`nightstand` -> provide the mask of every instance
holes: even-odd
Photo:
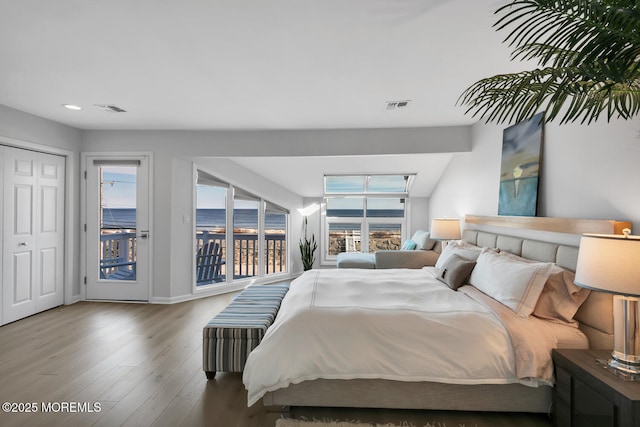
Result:
[[[640,427],[640,382],[633,382],[624,380],[608,369],[596,363],[596,359],[606,360],[610,357],[611,351],[556,349],[552,354],[556,377],[556,384],[553,391],[553,425],[557,427]]]

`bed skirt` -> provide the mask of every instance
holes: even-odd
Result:
[[[307,406],[379,408],[416,409],[478,411],[513,412],[550,413],[552,398],[552,386],[529,387],[519,384],[496,385],[492,384],[468,385],[459,385],[453,384],[360,379],[352,380],[331,380],[319,379],[290,385],[286,388],[267,393],[263,398],[264,406]]]

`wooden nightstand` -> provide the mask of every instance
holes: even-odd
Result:
[[[596,365],[596,359],[607,360],[612,352],[597,350],[574,350],[562,349],[553,351],[552,355],[555,367],[556,379],[556,385],[553,391],[553,424],[557,427],[640,427],[640,382],[625,381],[609,370],[600,365]]]

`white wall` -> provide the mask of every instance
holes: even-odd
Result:
[[[66,156],[67,180],[65,245],[70,254],[66,261],[65,282],[65,302],[69,303],[78,299],[80,294],[80,283],[79,276],[80,268],[78,260],[80,255],[80,203],[78,195],[79,181],[78,167],[80,150],[82,139],[82,132],[77,129],[55,122],[0,105],[0,144],[8,145]]]
[[[291,214],[291,228],[289,232],[291,261],[289,271],[293,273],[303,270],[297,252],[297,242],[300,237],[302,198],[254,173],[227,158],[214,157],[219,153],[218,144],[225,145],[228,137],[237,137],[224,132],[126,131],[86,131],[83,140],[83,152],[136,152],[147,151],[153,153],[154,216],[152,230],[153,234],[153,269],[152,302],[173,302],[188,299],[193,296],[192,284],[193,270],[193,219],[194,197],[193,164],[209,173],[290,210]],[[227,146],[226,153],[238,156],[253,155],[251,146],[261,146],[260,133],[249,131],[243,143],[237,143],[235,152]],[[184,215],[190,216],[190,222],[184,223]]]
[[[78,129],[7,107],[0,104],[0,136],[11,138],[21,141],[38,144],[79,153],[82,137],[82,132]]]
[[[410,208],[408,225],[407,238],[409,238],[418,230],[430,230],[429,201],[429,197],[410,197]]]
[[[640,121],[636,120],[603,122],[587,126],[576,124],[567,125],[545,124],[544,142],[539,199],[539,216],[574,218],[632,220],[635,234],[640,233],[640,193],[638,189],[640,176]],[[430,200],[430,216],[457,216],[462,218],[465,214],[496,215],[498,208],[498,194],[503,126],[479,124],[473,125],[472,152],[455,154]]]
[[[333,156],[432,153],[447,153],[468,151],[471,143],[471,132],[469,126],[449,126],[445,127],[382,129],[296,130],[232,131],[105,131],[95,130],[85,131],[85,142],[93,145],[109,143],[125,140],[130,144],[142,147],[157,147],[158,142],[171,142],[174,146],[183,147],[194,156],[214,157],[269,156]]]
[[[5,141],[22,141],[24,145],[47,147],[72,153],[70,161],[76,168],[76,177],[70,183],[74,255],[71,260],[72,294],[77,297],[80,293],[79,266],[79,152],[130,151],[149,151],[154,153],[154,294],[154,298],[169,301],[182,298],[191,293],[192,247],[191,224],[184,224],[183,216],[193,206],[192,175],[193,159],[198,158],[198,165],[291,210],[292,220],[290,232],[292,272],[301,270],[297,244],[302,227],[302,217],[298,210],[318,200],[304,199],[234,163],[217,157],[221,156],[367,154],[372,150],[379,154],[388,151],[389,130],[331,131],[205,132],[155,131],[82,131],[0,105],[0,137]],[[584,126],[546,124],[540,194],[540,216],[631,220],[636,234],[640,232],[640,198],[637,187],[640,177],[640,125],[637,119]],[[466,214],[493,215],[497,214],[499,177],[503,126],[478,124],[471,127],[471,138],[468,128],[399,130],[393,135],[394,150],[409,152],[445,151],[447,138],[465,142],[451,150],[456,152],[431,198],[412,198],[409,234],[419,228],[428,228],[431,217],[462,217]],[[310,219],[310,230],[321,241],[319,217]],[[472,142],[472,152],[460,152],[466,149],[470,138]]]
[[[327,156],[402,153],[435,153],[468,151],[471,143],[470,126],[452,126],[448,127],[393,129],[251,131],[113,131],[90,130],[83,133],[83,152],[123,151],[149,151],[154,153],[154,272],[153,295],[156,300],[181,298],[189,291],[190,281],[185,279],[192,269],[190,232],[182,220],[185,210],[193,206],[190,162],[194,159],[208,172],[291,210],[290,248],[291,272],[302,271],[302,266],[299,257],[298,243],[302,229],[302,216],[298,210],[304,208],[306,200],[225,158],[251,156]],[[412,205],[413,214],[409,232],[414,229],[428,227],[427,198],[422,198]],[[312,216],[309,220],[309,230],[320,241],[320,219]]]

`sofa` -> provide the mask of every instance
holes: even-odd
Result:
[[[337,258],[337,268],[359,268],[378,269],[401,268],[411,268],[415,269],[427,266],[434,266],[441,252],[441,243],[437,241],[430,239],[429,232],[422,230],[417,230],[411,238],[405,241],[401,250],[378,250],[371,254],[347,252],[339,254]]]

